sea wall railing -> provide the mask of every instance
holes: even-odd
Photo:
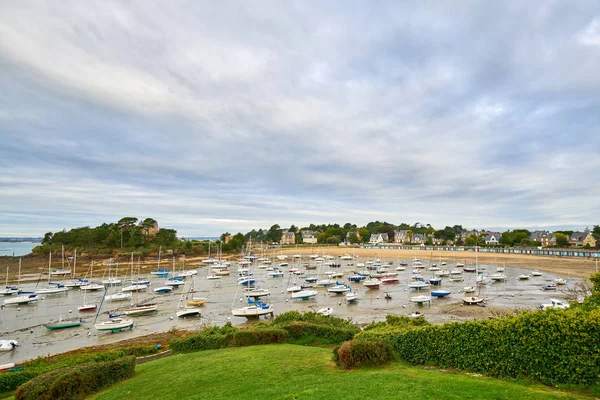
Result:
[[[478,250],[481,253],[496,253],[511,254],[534,255],[550,256],[594,258],[600,257],[600,250],[574,249],[550,249],[528,248],[511,248],[479,247]],[[376,245],[368,245],[370,244],[361,245],[360,248],[369,249],[395,249],[402,250],[429,251],[474,252],[476,247],[462,246],[421,246],[403,245],[388,243]]]

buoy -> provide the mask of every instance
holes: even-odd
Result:
[[[67,311],[70,313],[72,313],[72,310]]]
[[[170,316],[169,319],[172,320],[173,320],[173,316]]]

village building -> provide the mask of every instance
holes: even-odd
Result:
[[[394,242],[397,243],[402,243],[402,244],[411,242],[410,241],[410,237],[409,230],[397,230],[399,231],[394,231]]]
[[[371,234],[369,242],[371,244],[378,244],[387,242],[389,238],[387,233],[379,233],[375,234]]]
[[[488,245],[497,245],[500,243],[501,235],[502,234],[495,232],[491,232],[493,233],[488,233],[485,237],[485,243]]]
[[[286,231],[284,232],[283,232],[280,244],[283,245],[295,244],[295,233],[293,232]]]
[[[305,231],[301,231],[302,239],[303,243],[310,244],[317,244],[317,238],[314,233],[313,231],[307,230],[303,230]]]
[[[414,234],[412,238],[411,242],[417,244],[424,244],[427,239],[424,234]]]
[[[540,242],[540,243],[543,247],[547,247],[551,245],[550,240],[551,242],[552,235],[549,231],[537,230],[530,234],[529,240],[531,241],[535,241]]]
[[[590,231],[585,231],[583,232],[574,232],[570,237],[569,241],[572,246],[581,247],[585,247],[583,246],[589,245],[589,247],[596,247],[597,242]]]

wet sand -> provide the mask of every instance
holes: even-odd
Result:
[[[525,269],[536,269],[566,276],[587,278],[596,271],[596,260],[583,258],[510,254],[498,253],[500,254],[478,252],[477,256],[480,263],[485,264],[503,265]],[[370,258],[393,259],[397,258],[409,260],[416,256],[424,261],[438,262],[440,258],[440,251],[414,250],[374,249],[346,248],[342,247],[310,248],[303,247],[299,248],[286,248],[281,251],[278,251],[274,254],[329,254],[334,256],[349,255],[355,255],[361,258]],[[472,251],[448,251],[441,254],[442,259],[449,263],[459,261],[457,262],[475,263],[476,254]]]

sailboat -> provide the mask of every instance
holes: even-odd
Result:
[[[22,305],[31,303],[36,301],[40,299],[39,295],[34,293],[35,294],[30,294],[17,296],[8,298],[9,299],[4,300],[3,305]]]
[[[169,270],[167,269],[162,269],[160,268],[161,256],[161,251],[162,247],[163,246],[159,247],[159,252],[157,262],[157,271],[153,271],[150,273],[151,275],[163,278],[167,277],[169,274]]]
[[[484,299],[478,296],[467,296],[469,297],[464,297],[463,300],[464,304],[469,305],[475,305],[482,304],[484,300]],[[478,247],[477,245],[475,246],[476,260],[475,270],[478,274]],[[476,280],[476,284],[481,285],[482,281],[479,280],[480,276],[477,276]],[[465,293],[469,293],[467,291],[467,287],[465,287]],[[480,290],[480,286],[479,287]]]
[[[174,287],[172,288],[177,288],[184,285],[184,279],[183,277],[173,276],[173,277],[167,280],[164,285],[167,286]],[[174,276],[175,274],[175,256],[173,256],[172,259],[172,272]]]
[[[87,291],[83,291],[83,298],[82,305],[78,307],[78,311],[81,312],[93,311],[97,308],[95,303],[86,304],[86,299]]]
[[[97,283],[90,282],[86,279],[87,283],[84,285],[80,286],[80,289],[84,291],[90,291],[105,290],[105,286]],[[90,264],[89,275],[88,275],[91,280],[93,277],[93,265],[94,261],[92,260]]]
[[[61,284],[55,283],[50,282],[51,272],[51,268],[52,254],[50,251],[49,260],[49,267],[48,286],[40,289],[34,290],[35,294],[65,294],[68,290],[68,288]]]
[[[197,306],[192,305],[188,305],[187,301],[188,301],[190,295],[194,294],[194,284],[193,280],[191,280],[188,292],[184,290],[181,295],[177,309],[176,313],[177,317],[182,318],[190,317],[194,316],[201,317],[201,309]],[[183,300],[185,296],[185,301]]]
[[[127,286],[122,287],[121,290],[123,292],[129,292],[146,290],[148,286],[148,285],[143,283],[139,283],[139,269],[138,272],[138,277],[137,281],[134,282],[133,276],[134,274],[133,257],[133,253],[131,253],[130,270],[131,268],[131,284]]]
[[[62,257],[61,268],[59,269],[51,270],[49,273],[50,276],[63,276],[70,274],[71,272],[70,268],[66,269],[64,267],[64,244],[62,247]]]
[[[61,315],[58,321],[52,321],[43,325],[45,326],[47,330],[56,330],[82,326],[81,325],[82,321],[80,318],[63,320]]]
[[[181,272],[176,276],[180,277],[184,277],[183,278],[192,276],[197,275],[198,271],[196,270],[185,270],[185,255],[183,256],[182,265],[182,272]]]
[[[9,286],[8,283],[8,274],[9,268],[7,265],[6,272],[5,286],[6,287],[1,290],[0,291],[0,295],[4,295],[6,296],[15,294],[19,292],[19,288],[15,286]],[[19,259],[19,262],[21,262],[21,259]]]
[[[125,329],[133,329],[134,324],[132,319],[123,318],[119,317],[113,317],[109,315],[109,320],[97,323],[95,323],[101,310],[106,294],[106,290],[104,294],[94,322],[94,328],[99,331],[111,331],[112,333],[116,333],[121,331]]]
[[[64,286],[70,288],[79,288],[87,283],[87,279],[80,279],[76,277],[76,267],[77,255],[77,251],[75,248],[73,258],[73,270],[72,279],[69,281],[64,283]],[[69,264],[70,266],[70,261]]]
[[[108,278],[101,281],[103,285],[111,286],[122,285],[122,281],[117,277],[118,262],[115,266],[115,276],[111,278],[111,273],[110,271],[112,262],[112,258],[111,257],[107,266],[108,276]]]

